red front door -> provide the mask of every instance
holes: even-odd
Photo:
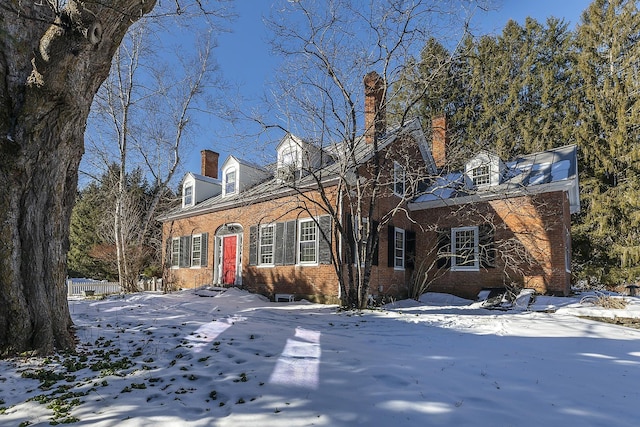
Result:
[[[223,239],[223,284],[227,285],[231,285],[235,284],[236,268],[237,239],[237,236],[225,236]]]

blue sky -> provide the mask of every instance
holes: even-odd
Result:
[[[263,16],[269,16],[272,1],[268,0],[239,0],[234,3],[238,18],[232,25],[233,32],[222,34],[218,39],[219,46],[215,50],[216,59],[225,79],[240,86],[244,98],[257,98],[262,95],[267,84],[277,65],[277,58],[272,55],[267,44],[268,33],[263,23]],[[530,16],[541,22],[552,16],[565,19],[572,29],[579,21],[580,16],[592,1],[586,0],[503,0],[496,3],[497,10],[476,15],[471,23],[482,34],[499,34],[508,20],[512,19],[523,24],[526,17]],[[240,148],[232,139],[212,135],[225,134],[225,123],[215,119],[209,119],[200,124],[203,128],[200,139],[195,141],[191,152],[186,153],[184,167],[185,171],[200,172],[200,150],[207,148],[221,153],[220,164],[231,154],[241,157],[251,157],[251,150],[244,145]]]

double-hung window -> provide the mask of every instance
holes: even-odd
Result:
[[[308,220],[301,220],[299,223],[299,249],[298,253],[299,257],[298,259],[300,264],[312,264],[317,263],[318,241],[318,233],[316,223],[312,218]]]
[[[394,171],[393,169],[394,177],[394,185],[393,190],[394,194],[400,197],[405,197],[405,185],[406,175],[405,170],[401,164],[397,162],[394,162]]]
[[[175,268],[176,268],[180,266],[180,242],[181,244],[180,238],[173,238],[171,244],[171,266]]]
[[[193,205],[193,185],[189,185],[184,187],[183,194],[183,205],[185,206],[189,206]]]
[[[237,178],[235,169],[230,169],[226,171],[225,178],[225,194],[232,194],[236,192]]]
[[[259,264],[264,265],[274,265],[274,241],[275,243],[274,234],[274,225],[264,225],[260,227],[259,246]]]
[[[395,233],[394,246],[394,269],[400,269],[400,270],[405,268],[405,230],[399,228],[395,228],[394,235]]]
[[[486,165],[481,165],[471,170],[471,175],[472,181],[475,186],[482,186],[490,184],[490,166],[485,164]]]
[[[451,233],[451,250],[452,254],[451,265],[451,270],[464,271],[479,271],[479,250],[478,227],[473,227],[466,227],[452,228]]]
[[[191,267],[201,267],[202,247],[202,235],[193,235],[191,241]]]

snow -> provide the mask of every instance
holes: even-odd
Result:
[[[78,356],[59,356],[46,359],[25,357],[0,361],[0,420],[1,426],[50,425],[56,410],[79,426],[354,426],[414,426],[418,425],[529,426],[550,425],[637,426],[640,391],[640,330],[579,317],[640,318],[640,299],[629,297],[626,309],[607,309],[587,303],[581,295],[566,298],[537,297],[529,309],[499,311],[483,309],[482,304],[442,294],[425,294],[420,302],[409,300],[396,302],[381,309],[342,313],[336,307],[305,302],[275,303],[237,289],[224,290],[213,288],[168,294],[144,293],[102,299],[73,299],[68,301],[79,339],[78,352],[88,357],[75,372],[61,366],[65,359],[79,361]],[[40,379],[23,378],[46,369],[71,375],[42,390]],[[61,399],[43,404],[51,394]],[[115,366],[125,357],[133,363]]]

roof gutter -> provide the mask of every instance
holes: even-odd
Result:
[[[512,190],[508,190],[500,192],[479,192],[471,195],[418,202],[409,202],[407,205],[410,211],[416,211],[451,206],[456,206],[466,204],[491,201],[505,198],[509,198],[560,191],[565,191],[570,192],[572,188],[577,188],[577,180],[575,176],[572,179],[559,181],[527,187],[520,187]],[[578,212],[580,208],[578,203],[578,206],[572,205],[571,208],[572,214]]]

